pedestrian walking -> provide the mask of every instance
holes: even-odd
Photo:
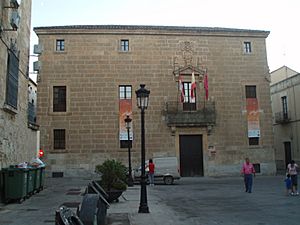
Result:
[[[284,180],[286,188],[286,194],[287,196],[292,195],[292,183],[290,174],[287,174],[286,177],[286,179]]]
[[[149,177],[150,186],[154,186],[154,180],[155,166],[152,159],[149,159],[149,165],[148,163],[149,173],[148,175]]]
[[[245,191],[246,192],[250,193],[252,192],[253,176],[255,177],[255,170],[253,164],[251,163],[250,162],[249,158],[246,158],[241,170],[241,174],[244,175]]]
[[[291,176],[292,186],[292,193],[290,194],[295,195],[299,195],[299,193],[297,189],[297,173],[298,165],[296,164],[294,160],[293,160],[288,164],[287,169],[287,173]]]

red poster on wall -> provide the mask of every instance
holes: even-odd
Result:
[[[248,137],[260,137],[260,131],[259,116],[258,103],[257,98],[247,98],[246,101],[247,105],[246,106],[247,112],[248,130]]]
[[[120,99],[119,102],[119,140],[128,140],[128,135],[126,127],[125,121],[124,121],[127,115],[132,119],[132,100],[130,99]],[[130,131],[130,140],[133,140],[133,130],[131,126]]]

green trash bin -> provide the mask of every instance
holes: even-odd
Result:
[[[35,183],[34,185],[35,179],[35,168],[28,168],[27,184],[27,195],[28,197],[34,194],[34,189]]]
[[[28,169],[20,168],[4,168],[3,170],[2,168],[3,177],[4,201],[7,203],[13,200],[13,201],[17,200],[17,201],[21,202],[26,199],[27,193],[27,187],[28,173]]]
[[[40,190],[41,181],[40,183],[41,174],[40,176],[41,171],[40,168],[34,168],[34,191],[39,192]]]
[[[44,167],[40,167],[40,190],[43,190],[44,189],[45,175],[45,167],[43,166]]]

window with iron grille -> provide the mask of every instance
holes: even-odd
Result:
[[[8,52],[7,67],[7,78],[6,95],[6,99],[5,103],[16,109],[17,109],[18,95],[18,88],[19,68],[19,60],[17,56],[13,52],[9,50]]]
[[[131,99],[132,97],[132,86],[128,85],[120,85],[119,88],[119,99]]]
[[[53,112],[66,112],[66,86],[54,86],[53,89]]]
[[[249,137],[249,145],[259,145],[259,137]]]
[[[120,148],[128,148],[128,140],[120,140]],[[132,140],[129,140],[129,147],[132,148]]]
[[[281,96],[282,106],[283,119],[288,119],[288,111],[287,100],[287,96],[283,96],[282,98]]]
[[[65,49],[65,41],[62,39],[57,39],[56,42],[56,51],[64,51]]]
[[[65,149],[66,145],[65,130],[66,129],[55,129],[53,130],[54,134],[53,133],[54,137],[54,149]]]
[[[251,43],[252,42],[247,42],[249,41],[245,42],[244,43],[244,53],[251,53],[252,52]]]
[[[129,50],[129,40],[127,40],[123,39],[122,41],[121,39],[121,51],[126,52],[130,51]]]
[[[254,85],[250,85],[252,86],[245,86],[246,94],[246,98],[256,98],[256,86]]]
[[[192,98],[191,93],[191,82],[183,82],[184,96],[185,94],[183,105],[183,110],[186,111],[192,111],[196,110],[196,97]]]

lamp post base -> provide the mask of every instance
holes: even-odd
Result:
[[[132,178],[130,180],[130,176],[127,182],[128,187],[133,187],[134,185]]]
[[[149,213],[149,209],[147,205],[140,205],[138,212],[139,213]]]

